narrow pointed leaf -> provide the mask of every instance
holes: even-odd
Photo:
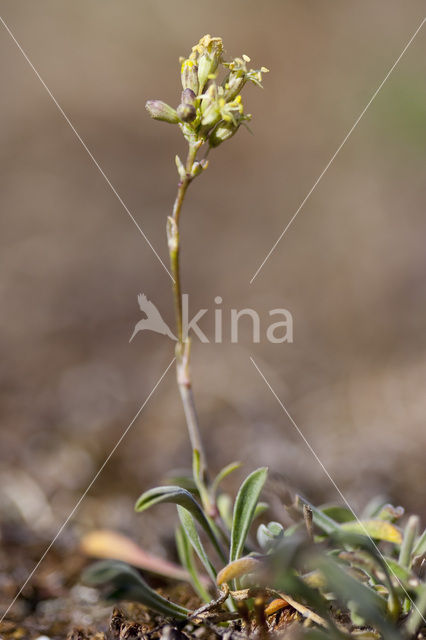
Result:
[[[231,530],[232,526],[232,501],[231,497],[227,494],[221,493],[217,498],[216,504],[221,518],[229,531]]]
[[[191,583],[195,591],[201,599],[207,602],[211,602],[211,597],[204,585],[199,575],[194,559],[193,550],[185,531],[182,526],[181,526],[176,529],[176,545],[180,562],[188,572],[191,578]]]
[[[185,619],[190,613],[187,609],[164,598],[151,588],[133,568],[121,562],[115,561],[105,560],[96,563],[86,569],[83,575],[83,579],[87,584],[98,587],[109,585],[108,598],[140,602],[151,609],[168,617],[174,618]]]
[[[254,520],[262,515],[268,510],[270,505],[269,504],[265,502],[259,501],[256,506],[255,511],[253,516],[253,520]]]
[[[212,494],[215,495],[222,481],[229,475],[236,470],[241,467],[241,462],[236,461],[229,464],[222,469],[217,475],[212,484]]]
[[[172,503],[180,506],[189,511],[204,529],[221,558],[224,559],[224,552],[213,531],[207,519],[202,510],[191,494],[186,490],[177,486],[162,486],[150,490],[142,494],[137,501],[135,507],[135,511],[142,512],[156,504],[165,503]]]
[[[203,506],[204,512],[210,513],[211,508],[211,503],[210,496],[204,481],[202,469],[201,464],[201,458],[200,453],[197,449],[193,449],[193,479],[198,491],[201,502]]]
[[[188,510],[178,505],[177,508],[180,520],[183,528],[188,539],[214,584],[216,583],[216,571],[209,559],[203,546],[197,531],[196,528],[194,518]]]
[[[234,561],[241,557],[249,530],[250,526],[252,522],[259,496],[266,480],[267,474],[267,468],[259,468],[250,474],[242,484],[235,500],[231,535],[230,562]]]
[[[426,528],[421,535],[420,535],[415,544],[413,552],[413,555],[417,556],[426,553]]]
[[[412,554],[415,543],[418,536],[420,521],[417,515],[411,515],[405,527],[403,538],[400,549],[399,559],[398,560],[401,565],[409,569],[411,565]]]

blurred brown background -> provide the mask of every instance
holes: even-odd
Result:
[[[420,23],[425,3],[378,0],[367,2],[218,0],[211,4],[186,0],[63,1],[59,0],[1,0],[2,16],[164,261],[168,261],[164,226],[176,189],[175,153],[185,153],[179,129],[149,119],[143,107],[146,99],[161,98],[176,106],[180,91],[178,59],[205,33],[223,36],[228,57],[249,53],[254,67],[268,66],[263,92],[249,86],[245,97],[254,137],[245,131],[210,155],[209,171],[191,187],[182,222],[184,290],[191,295],[191,309],[214,308],[214,296],[222,295],[224,312],[253,306],[267,323],[269,308],[286,307],[294,316],[294,345],[252,344],[247,330],[237,346],[230,343],[229,331],[222,345],[193,343],[193,372],[202,428],[214,470],[236,458],[246,462],[245,471],[265,463],[313,500],[338,500],[335,490],[248,359],[253,356],[340,488],[358,510],[377,492],[424,514],[426,381],[425,124],[426,101],[425,72],[426,34],[423,28],[253,284],[251,277]],[[140,317],[136,296],[141,291],[156,303],[170,325],[173,321],[169,278],[2,25],[0,35],[2,67],[1,134],[1,474],[0,504],[2,521],[22,522],[44,535],[55,532],[152,389],[172,357],[173,345],[163,336],[144,333],[128,344],[134,325]],[[169,372],[72,519],[77,531],[100,525],[124,530],[153,547],[144,522],[155,522],[155,516],[134,517],[131,506],[141,491],[160,481],[168,469],[188,466],[190,453],[173,371]],[[212,315],[201,325],[212,336]]]

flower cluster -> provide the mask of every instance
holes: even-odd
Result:
[[[216,147],[236,133],[243,122],[251,118],[250,114],[245,113],[241,95],[241,91],[246,83],[250,81],[261,87],[262,73],[269,71],[264,67],[258,70],[246,68],[250,58],[244,55],[229,62],[223,61],[223,44],[221,38],[205,35],[193,48],[188,58],[181,58],[181,73],[182,91],[180,103],[176,109],[159,100],[151,100],[146,103],[146,107],[152,118],[174,124],[178,124],[190,145],[200,146],[206,142],[211,147]],[[222,68],[226,75],[220,83],[218,76]]]

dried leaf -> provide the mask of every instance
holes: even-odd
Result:
[[[253,557],[247,556],[229,563],[218,573],[216,581],[218,585],[229,582],[243,575],[255,572],[262,566],[260,561]]]
[[[189,581],[190,577],[188,573],[177,565],[161,558],[148,553],[138,546],[135,542],[123,535],[109,530],[95,530],[85,535],[80,542],[80,547],[83,552],[90,557],[116,560],[124,562],[141,569],[160,575],[174,579]]]

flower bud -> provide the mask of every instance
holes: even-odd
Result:
[[[236,96],[240,93],[245,84],[247,80],[247,76],[244,74],[231,72],[229,76],[226,80],[224,84],[224,97],[226,101],[230,101],[234,100]]]
[[[188,123],[193,122],[196,117],[196,110],[194,106],[190,104],[186,103],[181,103],[177,108],[177,114],[182,121]]]
[[[181,95],[181,103],[177,109],[177,113],[180,119],[185,122],[191,122],[195,119],[197,114],[195,105],[196,101],[196,96],[193,90],[186,88]]]
[[[214,129],[209,138],[209,143],[210,147],[217,147],[223,142],[231,138],[238,130],[240,125],[232,122],[227,122],[223,121]]]
[[[181,92],[181,103],[183,103],[190,104],[195,106],[196,100],[196,95],[193,90],[189,89],[191,88],[187,88]]]
[[[145,106],[147,110],[151,117],[155,119],[173,124],[179,123],[179,118],[176,110],[160,100],[148,100]]]
[[[194,61],[189,59],[185,59],[182,63],[181,70],[181,78],[182,86],[184,90],[189,89],[196,95],[198,94],[199,85],[198,80],[198,68]]]
[[[177,154],[175,157],[175,161],[179,176],[181,180],[184,180],[186,177],[186,171],[184,166],[179,156]]]
[[[203,170],[207,169],[208,165],[208,161],[205,159],[201,159],[198,163],[198,161],[194,163],[192,169],[191,173],[192,177],[195,177],[199,175]]]
[[[211,127],[219,121],[221,116],[219,103],[215,102],[211,102],[207,107],[203,115],[201,123],[203,127]]]
[[[210,127],[217,123],[220,119],[221,102],[218,95],[217,85],[211,84],[203,96],[201,107],[202,118],[201,123],[203,127]]]

